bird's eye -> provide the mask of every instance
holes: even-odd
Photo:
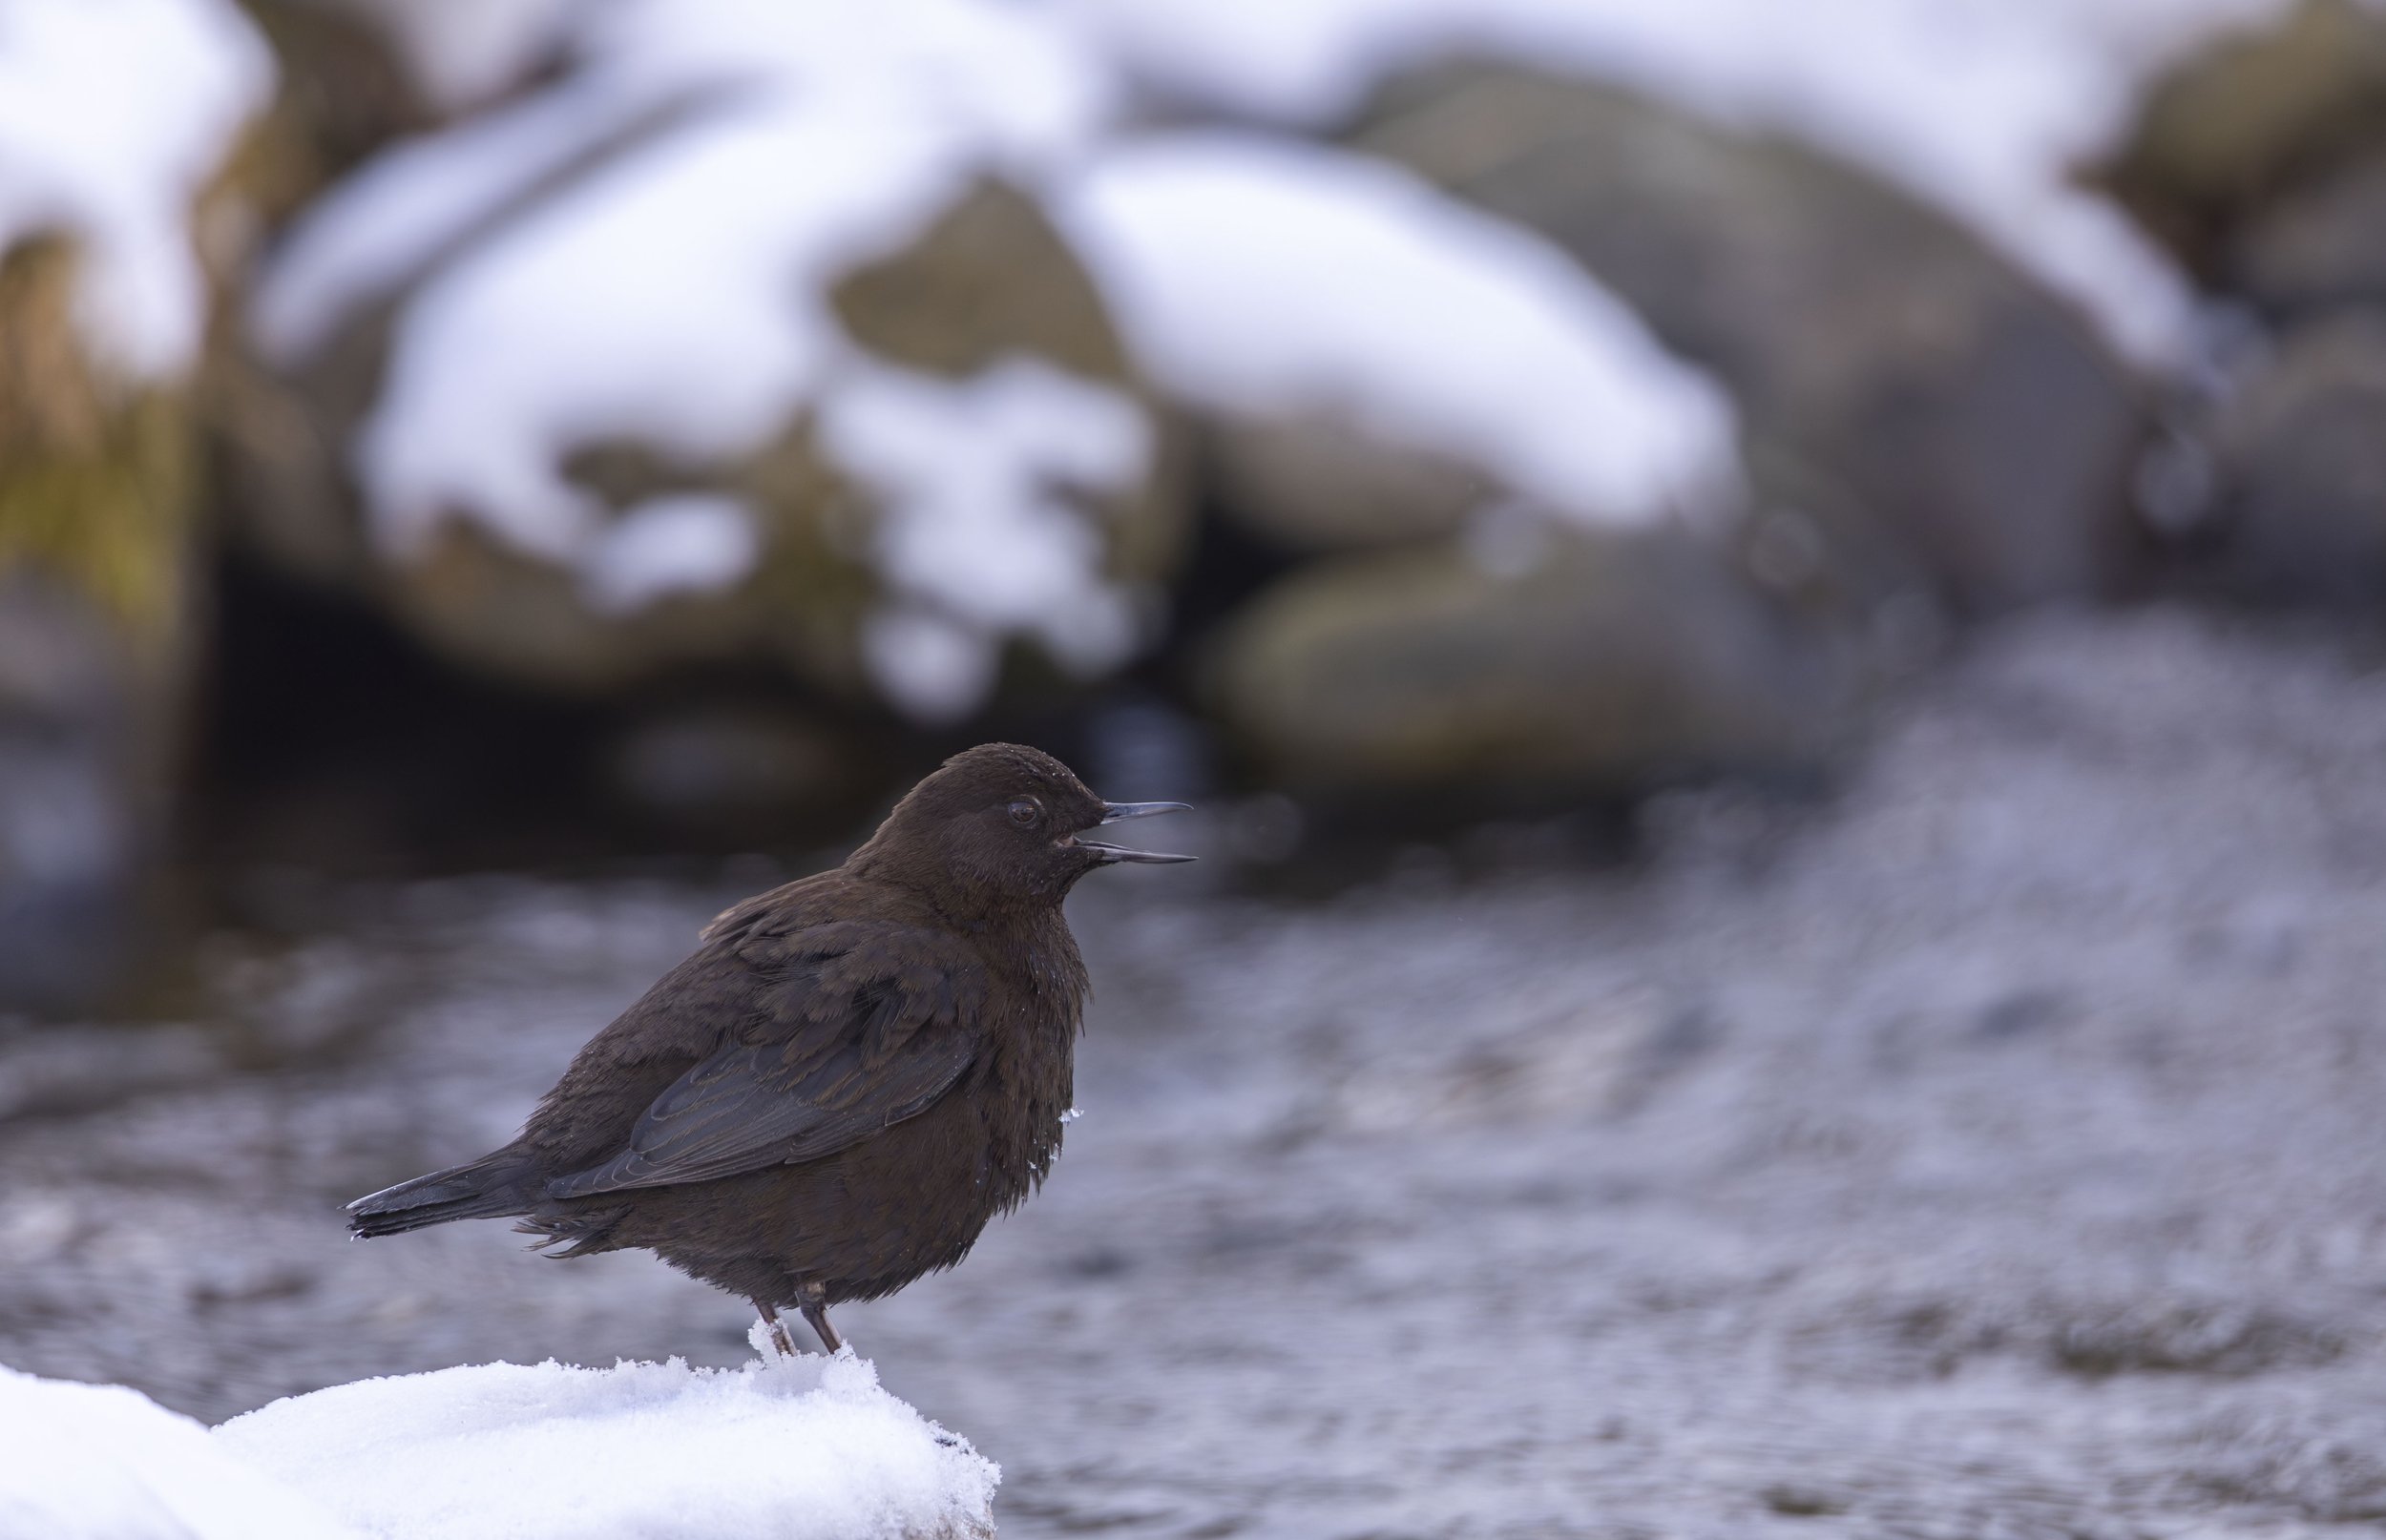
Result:
[[[1008,815],[1014,823],[1021,827],[1032,827],[1039,822],[1042,815],[1042,809],[1038,802],[1032,799],[1022,798],[1012,801],[1008,807]]]

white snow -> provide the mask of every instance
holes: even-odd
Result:
[[[0,1537],[46,1540],[703,1540],[765,1533],[779,1540],[865,1540],[988,1534],[998,1468],[879,1387],[873,1366],[849,1355],[758,1361],[739,1370],[696,1370],[678,1361],[598,1368],[495,1363],[360,1382],[277,1402],[209,1431],[128,1388],[44,1381],[0,1367]]]
[[[2219,31],[2273,17],[2286,0],[1059,0],[1132,74],[1162,94],[1274,121],[1315,125],[1349,112],[1385,73],[1455,52],[1502,57],[1616,81],[1735,124],[1802,135],[1943,206],[2087,308],[2132,357],[2160,364],[2184,356],[2191,298],[2187,285],[2104,198],[2072,185],[2072,170],[2124,130],[2141,88],[2158,68]]]
[[[1137,353],[1175,394],[1223,411],[1336,411],[1397,443],[1416,444],[1489,468],[1521,495],[1577,519],[1637,522],[1701,503],[1730,479],[1735,462],[1735,414],[1724,391],[1655,343],[1639,320],[1556,246],[1525,229],[1470,209],[1396,168],[1361,156],[1290,140],[1218,133],[1174,135],[1128,144],[1099,160],[1057,202],[1062,224],[1103,285]]]
[[[351,1384],[276,1403],[223,1425],[216,1444],[316,1500],[365,1533],[393,1540],[706,1540],[764,1533],[778,1540],[847,1540],[975,1533],[989,1529],[997,1468],[879,1387],[873,1366],[849,1355],[758,1363],[731,1371],[694,1370],[681,1363],[620,1364],[611,1369],[494,1363]]]
[[[202,187],[221,167],[242,124],[262,106],[273,77],[269,56],[250,25],[228,0],[10,0],[0,7],[0,254],[30,236],[58,232],[78,241],[85,260],[78,274],[77,321],[94,353],[127,378],[161,381],[185,372],[197,355],[205,322],[207,284],[191,239],[193,205]]]
[[[1098,492],[1129,485],[1143,473],[1151,448],[1149,428],[1133,403],[1034,360],[1019,357],[959,384],[884,366],[852,369],[823,408],[821,440],[833,458],[877,493],[887,510],[876,530],[877,568],[896,597],[864,633],[865,660],[891,702],[924,719],[951,719],[980,701],[993,681],[1002,636],[1034,635],[1061,666],[1088,675],[1121,662],[1139,639],[1133,599],[1103,576],[1105,542],[1092,513],[1067,490]]]
[[[10,1540],[350,1540],[359,1533],[323,1508],[214,1441],[201,1424],[163,1408],[132,1388],[46,1380],[0,1366],[0,1536]]]
[[[760,555],[761,538],[751,511],[741,499],[718,494],[686,493],[652,498],[626,510],[585,553],[581,569],[583,592],[592,608],[609,614],[629,614],[675,593],[701,593],[730,588],[751,573]]]

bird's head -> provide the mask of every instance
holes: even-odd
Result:
[[[1084,837],[1101,825],[1187,807],[1178,802],[1111,803],[1098,797],[1065,765],[1041,750],[1013,744],[984,744],[954,756],[908,793],[854,859],[856,866],[918,885],[943,889],[952,902],[976,907],[1045,901],[1057,904],[1082,875],[1099,866],[1127,863],[1175,864],[1195,858],[1137,850]]]

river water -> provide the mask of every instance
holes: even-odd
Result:
[[[2161,614],[2032,623],[1991,635],[1897,712],[1840,794],[1797,807],[1716,790],[1652,803],[1642,858],[1601,870],[1527,867],[1462,880],[1430,854],[1324,903],[1272,903],[1163,869],[1101,874],[1072,904],[1098,987],[1066,1154],[1042,1196],[994,1228],[963,1268],[838,1318],[888,1385],[1001,1463],[1006,1536],[2342,1537],[2386,1523],[2386,676],[2346,644]],[[336,1212],[346,1197],[502,1141],[577,1044],[685,949],[706,916],[772,875],[758,868],[701,882],[497,878],[374,886],[262,876],[249,885],[260,925],[207,943],[210,1006],[185,1024],[0,1030],[0,1362],[47,1374],[125,1381],[210,1420],[323,1384],[476,1360],[743,1359],[747,1310],[638,1255],[553,1262],[494,1222],[352,1245]]]

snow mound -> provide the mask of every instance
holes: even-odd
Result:
[[[0,1367],[0,1535],[10,1540],[672,1540],[767,1534],[775,1540],[926,1540],[990,1535],[997,1467],[879,1387],[873,1365],[849,1355],[765,1360],[733,1371],[628,1362],[608,1369],[495,1363],[358,1382],[276,1402],[210,1431],[128,1388],[46,1381]]]
[[[45,1380],[0,1366],[0,1535],[10,1540],[349,1540],[360,1535],[327,1510],[245,1462],[195,1421],[169,1411],[129,1387]]]
[[[0,10],[0,254],[23,239],[46,233],[69,235],[83,247],[76,320],[94,353],[133,379],[165,379],[182,374],[197,357],[204,326],[207,284],[191,239],[192,207],[201,188],[221,167],[242,124],[262,106],[274,75],[269,57],[254,29],[227,0],[11,0]]]
[[[1065,0],[1064,7],[1126,72],[1162,95],[1283,123],[1323,124],[1350,112],[1384,74],[1455,54],[1489,55],[1609,80],[1746,128],[1793,133],[1872,169],[1959,218],[2091,312],[2126,353],[2158,364],[2180,356],[2188,337],[2190,288],[2108,200],[2073,183],[2074,170],[2125,129],[2141,90],[2157,70],[2219,32],[2273,17],[2290,0]]]
[[[1486,468],[1525,498],[1579,519],[1637,522],[1700,503],[1733,477],[1735,414],[1723,389],[1660,346],[1635,315],[1554,244],[1518,226],[1475,211],[1403,172],[1363,156],[1260,135],[1185,133],[1129,144],[1100,158],[1060,194],[1057,210],[1142,363],[1178,397],[1224,411],[1340,411],[1361,427]]]
[[[848,1540],[988,1534],[997,1468],[879,1387],[872,1364],[848,1355],[760,1362],[735,1371],[694,1370],[680,1362],[619,1364],[611,1369],[494,1363],[350,1384],[274,1403],[221,1426],[216,1444],[313,1499],[366,1534],[398,1540],[435,1536],[440,1540],[704,1540],[766,1533],[776,1540]]]

